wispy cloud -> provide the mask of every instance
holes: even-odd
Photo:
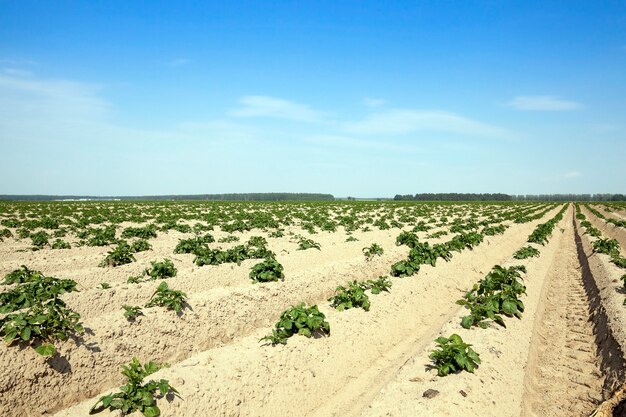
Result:
[[[344,130],[351,133],[376,135],[385,134],[406,134],[421,131],[444,132],[475,136],[495,138],[511,138],[513,134],[505,129],[452,113],[443,111],[433,111],[398,109],[394,109],[372,114],[360,121],[347,123],[344,126]]]
[[[304,122],[317,122],[322,121],[325,117],[324,113],[311,109],[309,106],[278,98],[267,96],[245,96],[240,101],[242,106],[229,112],[230,115],[238,117],[266,117],[283,119]]]
[[[1,72],[9,76],[24,77],[28,77],[33,75],[32,71],[15,68],[3,68]]]
[[[22,66],[28,66],[37,65],[37,62],[33,60],[25,59],[0,59],[0,65]]]
[[[191,62],[189,59],[183,58],[176,58],[166,62],[166,65],[172,67],[177,67],[185,65]]]
[[[569,100],[564,100],[554,96],[517,96],[506,104],[518,110],[527,111],[563,111],[576,110],[584,107],[581,103]]]
[[[384,151],[403,152],[413,152],[419,150],[414,147],[397,144],[391,141],[377,141],[357,139],[351,137],[332,135],[316,135],[307,137],[303,140],[307,142],[325,146],[355,149],[367,149]]]
[[[379,107],[385,105],[387,101],[383,99],[374,98],[368,97],[367,97],[363,99],[363,104],[368,107]]]
[[[564,179],[568,179],[580,177],[582,176],[582,173],[578,171],[572,171],[565,173],[563,176]]]

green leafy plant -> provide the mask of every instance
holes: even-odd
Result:
[[[83,333],[85,328],[79,323],[80,315],[67,307],[63,301],[56,297],[44,303],[37,303],[25,311],[7,314],[0,319],[0,337],[4,337],[4,342],[8,345],[19,342],[30,344],[41,356],[53,356],[57,351],[51,342],[57,340],[66,340],[70,335]]]
[[[139,240],[135,240],[131,245],[130,248],[133,253],[136,253],[150,250],[152,247],[150,243],[147,240],[143,239],[137,239]]]
[[[158,381],[151,380],[144,384],[143,380],[163,367],[169,365],[160,365],[151,361],[144,365],[139,362],[137,358],[133,357],[132,362],[128,365],[122,367],[122,373],[127,379],[127,383],[120,387],[120,392],[103,396],[98,400],[90,410],[90,414],[96,414],[106,409],[115,410],[120,410],[123,416],[138,411],[146,417],[158,417],[161,413],[156,400],[171,393],[180,398],[178,391],[170,385],[168,380],[162,379]],[[156,394],[158,389],[159,395]]]
[[[275,258],[271,257],[262,262],[252,266],[249,276],[254,282],[269,282],[281,280],[284,280],[284,276],[283,267]]]
[[[514,253],[513,257],[520,260],[522,259],[526,259],[530,257],[536,257],[540,256],[540,251],[537,249],[531,246],[527,246],[520,249]]]
[[[379,276],[379,278],[375,280],[369,280],[363,283],[366,289],[370,289],[372,294],[379,294],[384,291],[384,292],[388,292],[392,285],[392,283],[387,276]]]
[[[436,339],[437,346],[428,357],[432,359],[440,377],[445,377],[451,373],[455,373],[464,370],[468,372],[473,373],[476,367],[481,363],[479,355],[471,347],[472,345],[465,343],[460,336],[456,334],[452,334],[449,338],[441,337]]]
[[[598,239],[592,243],[593,249],[593,253],[597,253],[606,254],[612,256],[619,255],[620,246],[618,241],[614,239]]]
[[[330,325],[325,319],[325,315],[319,311],[317,305],[307,307],[305,303],[301,303],[296,306],[292,306],[281,314],[280,318],[269,336],[264,337],[259,341],[269,341],[272,345],[281,344],[286,344],[288,338],[295,334],[303,335],[309,338],[314,334],[325,335],[330,335]]]
[[[45,246],[49,245],[49,234],[44,231],[39,231],[41,232],[37,232],[30,235],[31,240],[34,247],[40,249],[44,247]]]
[[[405,245],[409,247],[409,248],[413,248],[414,247],[420,243],[418,237],[415,233],[411,232],[403,231],[397,236],[396,241],[396,245],[398,246]]]
[[[376,243],[372,243],[371,247],[366,247],[362,249],[363,252],[367,260],[371,260],[375,255],[381,256],[384,252],[383,248],[379,245]]]
[[[161,306],[180,314],[185,307],[187,295],[181,291],[169,289],[167,282],[163,281],[157,288],[157,289],[149,301],[145,306],[146,308],[157,306]]]
[[[298,242],[297,240],[298,246],[297,250],[304,250],[312,248],[319,250],[321,250],[321,245],[311,239],[306,238],[302,236],[297,236]]]
[[[125,318],[129,321],[133,321],[140,315],[144,315],[140,306],[137,306],[123,305],[124,313]]]
[[[172,261],[168,259],[163,259],[165,260],[159,262],[155,261],[151,261],[151,268],[145,269],[144,274],[148,276],[153,280],[158,279],[164,279],[177,276],[177,270],[175,266]]]
[[[331,302],[331,306],[340,311],[346,310],[347,309],[359,307],[364,309],[365,311],[369,311],[370,305],[369,297],[365,292],[366,287],[355,281],[351,282],[347,287],[341,286],[337,286],[335,295],[327,300]]]
[[[212,243],[215,241],[214,237],[208,233],[203,236],[197,236],[193,238],[187,239],[181,239],[175,248],[174,253],[178,254],[187,253],[197,254],[197,253],[201,248],[205,248],[207,244]]]
[[[127,283],[130,284],[137,284],[143,281],[143,276],[139,275],[141,276],[131,276],[127,279]]]
[[[218,242],[221,243],[230,243],[237,242],[241,239],[238,236],[230,235],[219,239]]]
[[[111,285],[110,284],[106,282],[104,282],[100,283],[101,290],[102,289],[110,289],[111,287]]]
[[[467,293],[463,299],[457,301],[457,304],[463,305],[470,310],[470,315],[463,317],[461,324],[465,329],[474,326],[485,328],[489,326],[485,319],[490,319],[503,327],[507,327],[500,313],[510,317],[514,316],[521,318],[525,306],[518,296],[525,294],[526,287],[521,282],[521,272],[526,272],[525,266],[514,266],[507,268],[497,265]]]
[[[51,248],[54,249],[71,249],[71,245],[65,241],[61,239],[56,239],[52,244]]]
[[[0,314],[7,313],[35,306],[49,300],[54,299],[62,294],[76,291],[77,282],[67,279],[60,279],[52,277],[47,277],[36,271],[31,271],[24,267],[24,269],[14,271],[5,277],[5,282],[20,283],[15,287],[7,290],[0,293]],[[29,273],[28,277],[23,275]]]
[[[104,267],[114,267],[130,263],[136,260],[131,249],[130,245],[126,242],[122,241],[117,247],[110,251],[108,253],[104,260],[100,264],[99,266]]]
[[[128,227],[122,231],[121,237],[125,239],[135,237],[143,239],[148,239],[157,237],[157,227],[153,224],[142,227]]]
[[[354,242],[359,240],[357,238],[353,236],[348,236],[350,237],[346,238],[346,242]]]

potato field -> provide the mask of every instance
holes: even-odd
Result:
[[[611,203],[467,203],[375,202],[179,202],[76,201],[72,202],[0,202],[0,338],[0,416],[276,416],[599,416],[625,415],[626,281],[626,204]]]

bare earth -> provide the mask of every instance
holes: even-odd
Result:
[[[188,237],[173,230],[151,241],[154,250],[137,254],[137,262],[111,269],[96,267],[109,248],[79,247],[67,250],[15,252],[28,244],[10,239],[0,244],[0,277],[24,264],[50,275],[77,280],[82,291],[63,297],[89,329],[86,337],[57,344],[63,355],[48,362],[29,349],[0,348],[0,416],[86,416],[99,396],[115,391],[124,381],[118,369],[132,357],[172,364],[150,378],[165,378],[180,391],[182,399],[158,401],[163,416],[461,416],[588,416],[624,383],[624,349],[626,345],[626,315],[619,277],[624,273],[604,255],[592,254],[589,235],[584,235],[570,205],[546,246],[539,246],[541,257],[518,261],[512,257],[537,225],[551,219],[561,208],[555,208],[539,220],[524,224],[511,224],[503,235],[490,236],[475,249],[456,253],[450,262],[438,261],[436,267],[424,266],[414,277],[394,278],[391,292],[373,296],[371,310],[352,309],[338,313],[326,300],[340,284],[388,275],[391,264],[406,257],[409,249],[394,243],[399,230],[354,232],[357,242],[346,242],[346,233],[321,233],[313,236],[323,249],[300,251],[287,239],[267,239],[285,270],[286,280],[278,283],[253,284],[248,277],[250,266],[258,261],[200,267],[193,265],[193,255],[172,255],[179,238]],[[524,264],[527,268],[523,319],[506,318],[507,328],[463,329],[459,321],[467,312],[455,302],[496,264],[507,266]],[[190,309],[180,316],[161,309],[147,309],[132,325],[125,320],[121,304],[144,305],[159,283],[126,284],[127,277],[140,274],[151,260],[172,259],[179,272],[167,284],[188,294]],[[281,311],[301,301],[318,304],[331,324],[331,336],[315,339],[293,336],[285,346],[263,346],[258,340],[270,332]],[[440,378],[430,366],[429,353],[435,347],[434,338],[457,333],[479,353],[483,364],[473,374],[463,373]],[[625,249],[624,232],[595,218],[589,211],[583,213],[606,237],[617,238]],[[384,255],[366,262],[361,249],[375,242],[384,247]],[[101,281],[113,285],[109,291],[96,288]],[[242,241],[259,232],[239,234]],[[430,243],[449,240],[445,236]],[[98,415],[120,415],[106,411]]]

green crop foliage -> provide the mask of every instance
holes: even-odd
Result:
[[[125,228],[122,232],[121,237],[127,239],[125,238],[130,238],[135,237],[143,239],[148,239],[157,237],[157,227],[153,224],[142,227],[131,227]]]
[[[111,287],[111,285],[110,284],[106,282],[102,282],[101,284],[100,282],[100,288],[103,289],[110,289]]]
[[[403,231],[397,236],[396,241],[396,245],[398,246],[405,245],[409,247],[409,248],[413,248],[420,243],[419,240],[418,236],[414,233],[405,231]]]
[[[347,287],[339,286],[336,289],[336,294],[327,300],[331,302],[331,306],[340,311],[346,310],[347,309],[359,307],[364,309],[365,311],[369,311],[370,307],[370,303],[368,295],[365,292],[365,287],[356,281],[349,283]]]
[[[485,227],[480,233],[486,236],[492,236],[502,234],[505,232],[508,227],[508,226],[501,224],[500,225],[489,227]]]
[[[501,326],[506,327],[501,314],[511,317],[513,316],[521,318],[524,310],[524,304],[518,297],[525,293],[526,288],[521,282],[521,272],[526,272],[525,266],[514,266],[507,268],[497,265],[461,299],[457,301],[457,304],[463,305],[470,310],[470,315],[463,317],[461,323],[462,327],[470,329],[473,325],[483,328],[489,327],[486,319],[492,320]]]
[[[51,248],[54,249],[71,249],[71,245],[65,241],[61,239],[56,239],[52,244]]]
[[[143,276],[139,275],[141,276],[131,276],[127,279],[127,283],[130,284],[137,284],[143,281]]]
[[[373,243],[370,247],[366,247],[362,249],[363,252],[367,260],[371,260],[375,255],[381,256],[384,252],[383,248],[379,245],[377,243]]]
[[[153,280],[160,279],[164,279],[174,277],[177,275],[177,270],[172,261],[168,259],[163,259],[165,260],[159,262],[155,261],[151,261],[151,268],[144,269],[144,274],[148,276]]]
[[[193,238],[187,239],[180,239],[173,253],[180,254],[196,254],[202,249],[206,248],[206,245],[215,241],[214,237],[208,233],[203,236],[197,236]]]
[[[237,242],[241,239],[238,236],[230,235],[219,239],[218,242],[221,243],[230,243]]]
[[[540,256],[540,251],[537,249],[531,246],[527,246],[522,248],[515,252],[513,256],[514,258],[519,260],[526,259],[530,257],[536,257]]]
[[[47,277],[36,271],[31,271],[23,265],[22,269],[14,271],[5,277],[4,283],[20,283],[15,287],[0,293],[0,314],[7,313],[27,308],[33,307],[44,302],[55,298],[62,294],[76,291],[77,282],[67,279],[59,279],[52,277]]]
[[[441,230],[427,235],[428,240],[429,239],[433,239],[438,238],[443,236],[448,235],[448,231],[445,230]]]
[[[78,237],[82,239],[88,239],[83,243],[89,246],[106,246],[117,242],[116,235],[116,231],[115,226],[110,225],[103,228],[90,228],[83,231],[77,234],[77,238]]]
[[[110,409],[111,411],[120,410],[123,416],[137,411],[141,412],[145,417],[157,417],[161,415],[160,409],[157,405],[157,400],[169,394],[172,394],[180,398],[178,391],[170,385],[168,380],[162,379],[158,381],[151,380],[144,384],[143,380],[163,367],[169,365],[160,365],[151,361],[144,365],[139,362],[137,358],[133,357],[132,362],[128,365],[122,367],[122,373],[127,379],[127,383],[119,388],[121,392],[106,395],[101,397],[90,410],[90,415],[98,413],[106,409]]]
[[[471,347],[472,345],[465,343],[460,336],[456,334],[452,334],[449,338],[440,337],[435,340],[437,344],[437,348],[432,351],[429,357],[434,363],[440,377],[444,377],[452,373],[460,372],[464,370],[468,372],[473,373],[476,367],[481,363],[479,355]]]
[[[598,239],[592,243],[593,249],[593,253],[597,253],[606,254],[612,256],[619,255],[620,246],[618,241],[614,239]]]
[[[130,263],[136,261],[130,246],[127,242],[123,242],[119,243],[117,247],[110,251],[108,253],[104,260],[98,265],[101,267],[114,267]]]
[[[379,276],[379,278],[375,280],[368,280],[361,284],[367,289],[370,289],[372,294],[379,294],[384,291],[384,292],[388,292],[392,285],[392,283],[387,276]]]
[[[5,275],[4,280],[0,284],[6,285],[17,284],[21,284],[25,283],[39,280],[43,274],[39,271],[30,270],[29,268],[24,265],[22,265],[20,269],[15,270]]]
[[[71,335],[83,333],[85,328],[79,323],[80,315],[68,308],[62,300],[56,297],[43,303],[37,303],[25,311],[7,314],[0,319],[0,335],[8,346],[18,342],[27,343],[34,348],[36,352],[43,356],[53,356],[57,351],[51,342],[57,340],[66,340]]]
[[[173,310],[179,315],[185,307],[187,295],[181,291],[169,289],[167,282],[164,281],[159,285],[149,301],[145,306],[147,308],[157,306],[164,307],[169,310]]]
[[[325,335],[330,335],[330,325],[325,319],[325,315],[319,311],[317,305],[307,307],[305,303],[301,303],[296,306],[292,306],[281,314],[280,318],[269,336],[264,337],[259,341],[269,341],[272,345],[281,344],[286,344],[288,338],[295,334],[299,334],[309,338],[314,334]]]
[[[271,257],[262,262],[252,266],[249,276],[254,282],[271,282],[280,280],[284,280],[284,276],[283,267],[275,258]]]
[[[35,248],[40,249],[44,247],[45,246],[49,245],[49,234],[43,231],[42,231],[31,234],[30,236],[32,243]]]
[[[133,242],[130,246],[130,250],[134,253],[136,253],[150,250],[152,247],[150,243],[147,240],[143,239],[138,239]]]
[[[319,250],[321,250],[321,245],[311,239],[306,238],[302,236],[296,236],[298,246],[297,250],[304,250],[312,248]]]
[[[122,307],[124,311],[124,317],[129,321],[133,321],[140,315],[144,315],[140,306],[136,306],[124,305]]]
[[[359,240],[357,238],[353,236],[348,236],[350,237],[346,238],[346,242],[354,242]]]

